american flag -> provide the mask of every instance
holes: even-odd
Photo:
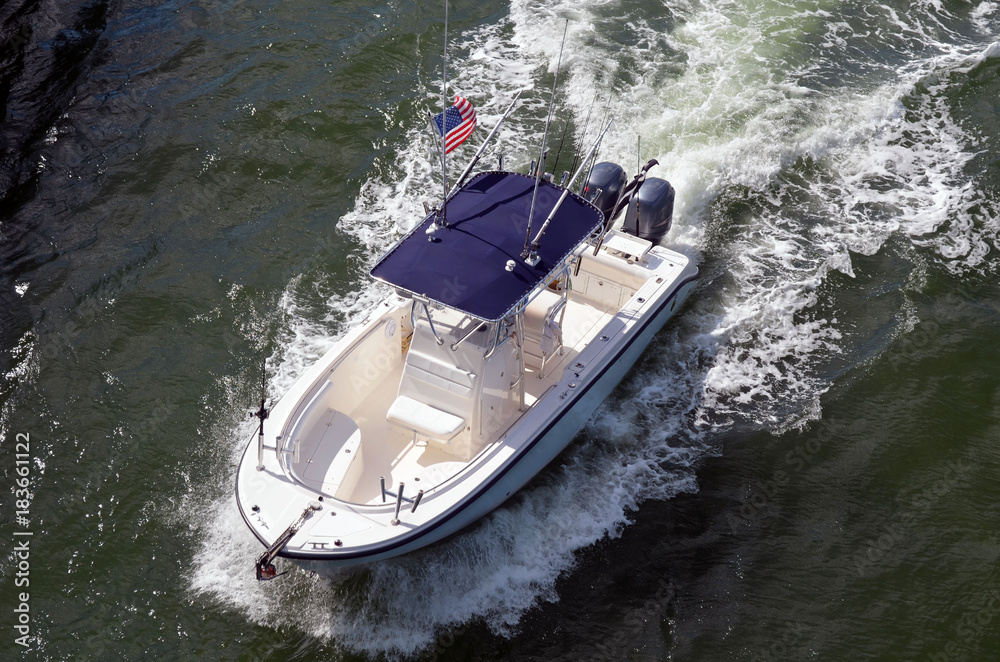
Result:
[[[466,140],[475,128],[477,123],[475,109],[469,101],[456,95],[456,102],[444,112],[434,116],[433,121],[440,135],[446,130],[445,144],[447,154],[456,147]],[[443,123],[446,129],[442,129]]]

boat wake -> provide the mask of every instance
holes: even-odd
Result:
[[[577,551],[621,531],[641,503],[697,490],[696,469],[707,457],[721,452],[720,437],[733,428],[782,432],[820,417],[820,399],[834,379],[824,366],[844,348],[845,324],[820,303],[834,273],[855,277],[855,255],[874,255],[890,241],[901,242],[918,269],[939,268],[959,275],[980,268],[988,251],[998,248],[998,211],[982,198],[966,166],[977,155],[977,141],[951,118],[952,94],[981,63],[1000,56],[997,46],[982,45],[993,18],[986,8],[972,17],[984,34],[957,42],[949,27],[959,20],[933,5],[901,15],[891,12],[837,23],[821,10],[788,5],[786,15],[757,13],[739,3],[693,2],[656,19],[613,13],[625,9],[597,1],[574,4],[567,53],[571,53],[563,103],[573,119],[569,132],[577,144],[598,125],[609,89],[617,133],[603,148],[602,159],[632,164],[639,134],[642,161],[655,156],[678,192],[678,218],[666,244],[701,261],[703,280],[685,312],[655,339],[634,372],[602,406],[572,446],[515,498],[469,531],[418,553],[333,576],[294,571],[277,583],[257,584],[250,569],[260,545],[249,536],[229,492],[230,475],[220,476],[220,488],[203,502],[205,526],[191,586],[267,627],[296,628],[334,647],[376,656],[407,657],[476,622],[501,635],[511,635],[528,609],[558,598],[555,581],[574,567]],[[515,0],[508,18],[465,34],[454,48],[454,89],[476,100],[481,122],[489,128],[518,89],[530,88],[538,73],[552,67],[568,1],[544,6]],[[340,226],[372,259],[422,215],[416,191],[435,190],[421,126],[381,176],[368,182]],[[373,287],[347,301],[328,291],[337,320],[303,316],[299,306],[315,292],[293,280],[282,302],[286,342],[269,363],[273,394],[281,393],[343,330],[360,321],[382,293]],[[539,143],[542,113],[523,112],[500,134],[504,151],[521,154]],[[901,61],[846,65],[869,32],[897,42]],[[230,440],[234,459],[251,433],[249,422]],[[636,51],[620,48],[620,37],[646,45]],[[543,107],[544,97],[530,94],[527,103]],[[919,277],[900,288],[919,288]]]

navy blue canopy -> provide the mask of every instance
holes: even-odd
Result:
[[[487,321],[499,321],[569,256],[572,251],[603,223],[603,215],[598,209],[572,192],[560,207],[540,241],[539,261],[534,268],[521,259],[535,179],[519,173],[493,171],[478,174],[448,200],[446,208],[447,227],[434,232],[435,241],[429,241],[426,231],[434,221],[434,214],[429,215],[387,254],[381,257],[371,271],[373,278]],[[536,235],[564,190],[543,180],[539,185],[532,224],[532,236]],[[508,260],[516,262],[513,271],[505,270]]]

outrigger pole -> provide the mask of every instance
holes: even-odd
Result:
[[[563,52],[567,34],[569,20],[567,19],[556,68],[553,85],[543,137],[538,165],[535,175],[535,181],[529,213],[524,247],[521,255],[522,259],[527,259],[529,255],[531,236],[532,221],[536,200],[538,187],[545,170],[544,160],[545,162],[547,137],[551,119]]]

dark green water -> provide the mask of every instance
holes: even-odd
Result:
[[[679,193],[675,227],[665,242],[698,260],[703,276],[693,298],[563,456],[513,500],[470,531],[415,555],[324,578],[286,564],[289,575],[262,586],[253,579],[252,560],[260,550],[235,509],[233,482],[264,364],[274,398],[382,295],[365,277],[369,266],[438,194],[423,113],[439,105],[444,6],[408,3],[11,1],[0,8],[3,161],[0,170],[0,472],[3,488],[0,658],[31,660],[370,660],[405,658],[461,660],[996,660],[1000,656],[1000,288],[996,282],[1000,228],[1000,8],[990,3],[714,2],[452,3],[448,79],[480,112],[479,142],[519,88],[526,101],[499,136],[508,165],[524,166],[539,145],[565,16],[572,16],[552,135],[565,138],[561,165],[609,111],[616,121],[601,156],[628,166],[654,156]]]

